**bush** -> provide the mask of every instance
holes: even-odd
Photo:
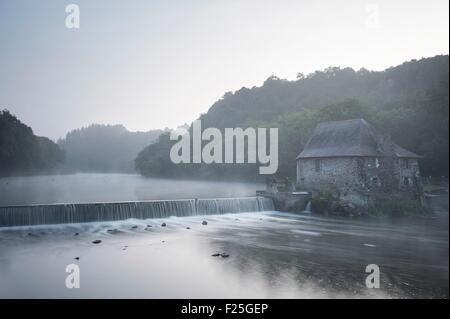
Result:
[[[403,198],[395,196],[397,197],[388,197],[378,198],[372,201],[370,205],[368,210],[370,215],[383,216],[391,216],[396,217],[401,216],[418,215],[425,214],[430,212],[429,208],[421,204],[419,200]]]
[[[313,197],[311,201],[311,210],[315,213],[321,214],[325,214],[329,213],[332,209],[333,203],[337,201],[338,199],[330,192],[320,192],[318,195]]]

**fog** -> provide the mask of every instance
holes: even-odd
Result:
[[[173,127],[195,120],[226,92],[261,85],[271,74],[293,80],[299,72],[307,73],[333,66],[382,70],[408,60],[448,53],[448,0],[443,0],[351,1],[258,1],[137,1],[129,2],[106,0],[77,0],[80,10],[80,29],[67,29],[64,24],[66,16],[65,7],[68,3],[50,0],[36,1],[3,0],[0,4],[0,46],[5,49],[0,51],[0,107],[5,107],[35,130],[36,134],[56,139],[62,137],[70,130],[94,123],[123,124],[131,131]]]
[[[39,176],[9,177],[0,178],[0,205],[15,205],[61,203],[115,202],[120,201],[176,199],[235,197],[255,196],[255,190],[264,189],[264,185],[252,183],[196,181],[148,178],[131,174],[81,174]]]

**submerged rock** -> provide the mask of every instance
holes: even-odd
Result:
[[[94,244],[99,244],[103,241],[99,240],[95,240],[91,242]]]
[[[219,256],[223,258],[226,258],[230,256],[230,255],[224,252],[222,253],[215,253],[210,256],[216,257],[220,257]]]
[[[163,222],[161,225],[161,227],[166,227],[167,226],[166,223]]]
[[[202,225],[207,225],[208,224],[207,221],[203,220],[205,221],[202,221]]]
[[[78,236],[80,234],[77,232],[73,234],[75,235],[73,236]]]
[[[130,228],[132,229],[137,229],[138,227],[139,226],[135,225]]]

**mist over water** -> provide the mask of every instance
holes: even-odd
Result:
[[[0,229],[0,297],[103,298],[331,298],[343,297],[396,298],[448,297],[448,214],[439,214],[431,220],[359,220],[337,219],[273,212],[261,212],[207,216],[203,216],[65,225],[24,227]],[[365,267],[373,262],[381,268],[380,289],[367,289],[365,285]],[[80,266],[80,289],[66,289],[65,284],[65,266],[73,263]],[[230,255],[226,258],[211,256],[223,252]],[[102,239],[101,244],[93,245],[92,240]],[[208,225],[201,225],[204,219]],[[163,221],[167,226],[161,228]]]
[[[69,203],[116,202],[121,201],[177,199],[236,197],[255,196],[256,189],[264,189],[264,185],[252,183],[199,181],[148,178],[131,174],[93,174],[81,173],[79,174],[17,177],[0,178],[0,206],[13,205]]]

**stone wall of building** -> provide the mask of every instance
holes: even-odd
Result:
[[[360,187],[360,178],[358,170],[358,164],[356,158],[348,157],[343,157],[340,158],[301,159],[297,161],[297,183],[299,187],[306,190],[319,191],[324,191],[324,190],[345,192],[345,191]]]
[[[328,191],[338,196],[341,200],[351,202],[357,205],[366,206],[371,195],[397,193],[402,193],[416,197],[421,194],[420,175],[418,161],[414,159],[400,159],[388,157],[383,158],[365,157],[342,157],[338,158],[304,158],[297,161],[297,186],[303,190],[311,191],[314,194],[319,192]]]

